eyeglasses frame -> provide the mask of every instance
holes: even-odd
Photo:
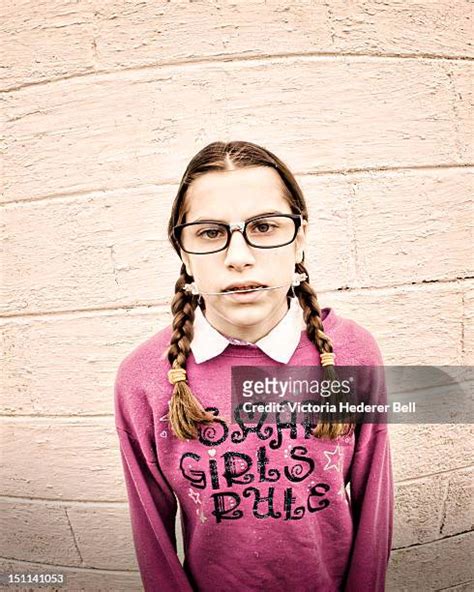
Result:
[[[303,216],[300,214],[277,214],[260,215],[252,217],[245,221],[237,221],[229,224],[212,220],[204,220],[176,225],[173,229],[173,236],[182,250],[188,254],[203,255],[214,254],[226,250],[230,243],[233,231],[238,229],[242,234],[244,239],[248,245],[255,248],[268,249],[278,248],[290,244],[294,241],[303,222]],[[252,244],[248,238],[246,233],[247,225],[252,222],[261,218],[265,219],[274,217],[285,217],[293,219],[295,227],[295,231],[291,240],[278,246],[261,246]],[[217,250],[203,253],[190,251],[184,249],[180,241],[180,234],[183,228],[188,226],[200,224],[206,224],[204,223],[216,224],[214,225],[224,227],[227,233],[227,239],[225,245]]]

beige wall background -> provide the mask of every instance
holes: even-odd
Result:
[[[204,2],[23,0],[2,3],[0,25],[3,56],[0,72],[3,104],[2,319],[3,341],[1,431],[2,570],[65,571],[69,590],[140,591],[113,418],[113,382],[118,364],[133,347],[170,322],[169,304],[180,263],[167,244],[166,225],[172,200],[187,162],[202,147],[213,140],[247,139],[267,146],[287,162],[303,187],[310,209],[310,247],[305,257],[321,303],[367,327],[376,337],[387,364],[461,365],[473,363],[474,279],[472,253],[472,3],[461,0],[422,1]],[[396,524],[388,587],[392,590],[472,590],[472,429],[465,425],[391,426],[396,488]]]

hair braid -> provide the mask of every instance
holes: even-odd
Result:
[[[306,273],[308,278],[294,289],[303,310],[303,315],[306,326],[307,335],[317,348],[320,354],[327,352],[333,353],[333,346],[330,337],[324,333],[324,329],[321,317],[321,311],[316,293],[309,283],[309,274],[303,263],[296,263],[296,272],[301,273]],[[312,434],[316,437],[328,437],[332,439],[350,432],[353,427],[351,424],[343,424],[332,422],[326,422],[322,421],[313,429]],[[333,365],[322,366],[323,380],[337,380],[337,374]]]
[[[194,334],[193,323],[195,314],[194,312],[198,303],[197,297],[183,291],[184,284],[190,280],[183,263],[180,275],[175,285],[175,294],[171,304],[171,309],[173,314],[172,333],[168,350],[168,359],[173,369],[181,369],[185,370],[186,362],[190,352],[190,345]],[[179,438],[183,440],[196,438],[198,425],[201,422],[208,423],[214,421],[215,417],[212,413],[205,411],[203,407],[191,390],[186,379],[175,383],[169,406],[168,416],[172,431]]]

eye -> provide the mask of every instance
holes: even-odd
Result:
[[[220,237],[224,234],[223,233],[222,229],[214,228],[208,228],[198,232],[197,235],[200,238],[215,239]]]
[[[272,228],[275,228],[275,225],[273,225],[268,222],[257,222],[252,225],[251,230],[252,232],[265,233],[269,232]]]

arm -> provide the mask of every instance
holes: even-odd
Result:
[[[135,401],[125,387],[125,380],[121,381],[119,372],[115,385],[116,407],[116,428],[119,439],[120,451],[128,497],[130,518],[136,555],[145,592],[191,592],[192,588],[176,553],[175,522],[177,503],[175,496],[152,455],[153,448],[151,438],[146,436],[152,430],[141,430],[147,422],[140,422],[138,432],[132,432],[133,416],[126,408],[127,402]]]
[[[361,430],[366,432],[363,437],[368,441],[355,451],[352,465],[350,490],[354,527],[354,539],[345,592],[357,592],[368,589],[372,592],[382,592],[385,588],[385,576],[391,548],[393,523],[393,483],[390,448],[387,425],[365,424]]]
[[[388,427],[387,423],[373,424],[365,423],[356,428],[356,444],[351,469],[350,492],[354,529],[354,540],[345,588],[345,592],[358,592],[362,590],[373,592],[382,592],[385,588],[385,579],[392,541],[394,497],[392,467]],[[386,403],[386,391],[384,370],[380,352],[375,344],[374,368],[370,368],[370,402]]]

